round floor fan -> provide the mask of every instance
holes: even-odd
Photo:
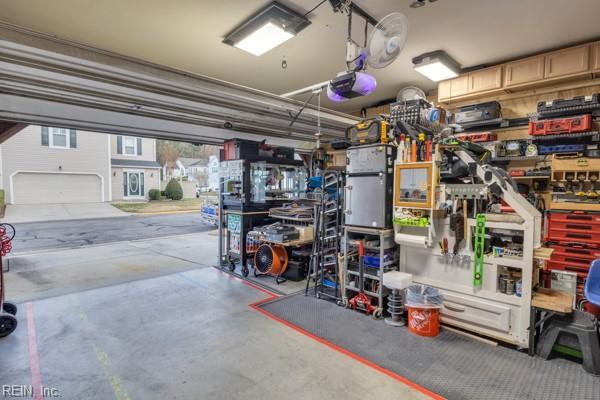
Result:
[[[280,276],[287,269],[288,259],[288,255],[284,246],[271,244],[263,244],[258,249],[254,258],[254,267],[257,274]]]

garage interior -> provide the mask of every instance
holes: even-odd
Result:
[[[161,215],[149,221],[127,217],[117,224],[91,219],[82,224],[33,222],[11,234],[9,219],[0,221],[2,271],[0,289],[0,382],[3,397],[128,399],[149,398],[210,399],[214,398],[589,399],[600,399],[600,33],[598,1],[386,0],[232,0],[219,5],[209,1],[72,1],[0,0],[0,160],[15,166],[1,171],[7,203],[35,206],[40,203],[83,203],[68,212],[82,217],[98,202],[110,202],[111,167],[132,166],[133,160],[110,158],[119,134],[140,138],[131,148],[141,149],[142,138],[220,146],[218,202],[167,224]],[[10,138],[24,138],[33,125],[42,127],[35,144],[48,145],[47,127],[64,130],[64,148],[83,143],[80,132],[100,132],[91,147],[102,147],[107,173],[67,159],[52,173],[36,170],[5,145]],[[25,244],[32,251],[25,257],[10,251]]]

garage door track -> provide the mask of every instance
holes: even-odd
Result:
[[[7,205],[4,217],[0,221],[11,223],[36,222],[62,220],[90,219],[99,218],[107,218],[125,216],[130,215],[114,207],[109,203],[72,203],[70,204],[39,204]]]

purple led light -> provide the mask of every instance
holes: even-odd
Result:
[[[327,90],[327,94],[329,99],[335,102],[342,102],[348,100],[348,99],[332,91],[329,85],[328,84]]]
[[[376,89],[377,83],[375,77],[367,73],[363,72],[356,72],[356,81],[355,86],[358,90],[357,91],[364,95],[368,95]]]
[[[359,93],[364,96],[369,94],[373,92],[377,87],[377,83],[375,77],[367,73],[363,72],[355,72],[356,80],[354,86],[354,91]],[[327,94],[329,99],[335,102],[343,102],[348,100],[348,98],[344,97],[338,93],[337,93],[332,90],[330,84],[327,87]]]

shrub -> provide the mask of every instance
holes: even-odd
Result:
[[[165,189],[165,194],[167,198],[174,200],[181,200],[183,197],[183,190],[181,186],[178,181],[173,178],[168,182],[168,183]]]
[[[158,200],[160,199],[161,191],[158,189],[150,189],[149,192],[149,199],[152,200]]]
[[[166,197],[166,195],[165,190],[161,190],[160,192],[160,196],[165,197]]]

